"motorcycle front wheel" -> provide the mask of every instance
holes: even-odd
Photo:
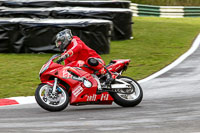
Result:
[[[122,91],[124,92],[123,93],[111,92],[110,93],[110,94],[113,98],[115,103],[121,106],[126,107],[133,107],[137,105],[142,101],[143,97],[143,92],[141,86],[136,82],[138,81],[136,81],[131,78],[124,76],[119,76],[118,79],[120,79],[131,85],[131,89],[133,90],[127,90],[128,91],[130,92],[131,91],[132,93],[125,94],[126,90]]]
[[[61,111],[65,109],[68,105],[69,101],[69,96],[66,90],[63,88],[59,86],[57,86],[57,89],[55,93],[52,93],[53,87],[47,84],[40,84],[36,90],[35,93],[35,98],[37,103],[44,109],[48,111],[56,112],[57,111]]]

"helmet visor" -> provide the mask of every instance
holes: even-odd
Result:
[[[56,47],[60,47],[62,43],[62,41],[58,40],[56,42]]]

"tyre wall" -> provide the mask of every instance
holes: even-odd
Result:
[[[110,49],[110,42],[112,27],[112,22],[107,20],[85,19],[39,19],[17,18],[12,18],[2,19],[1,17],[0,22],[0,53],[28,53],[49,52],[51,53],[60,51],[55,47],[55,35],[60,31],[66,28],[72,29],[73,34],[78,36],[90,47],[96,51],[100,54],[108,54]]]
[[[73,6],[90,7],[101,7],[118,8],[129,8],[130,6],[130,1],[120,1],[106,0],[102,1],[98,0],[97,1],[91,0],[73,0],[75,1],[69,0],[0,0],[0,6],[5,6],[14,8],[19,7],[64,7],[69,6],[73,7]]]
[[[0,7],[0,17],[9,17],[14,18],[18,17],[33,18],[45,18],[64,19],[80,19],[87,18],[98,19],[102,19],[109,20],[113,22],[114,26],[112,37],[112,40],[124,40],[132,38],[132,23],[133,25],[132,18],[132,12],[130,9],[112,8],[96,8],[76,7],[65,7],[45,8],[12,8]]]

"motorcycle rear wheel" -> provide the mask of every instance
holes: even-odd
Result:
[[[55,95],[51,93],[53,87],[47,84],[43,84],[45,83],[39,85],[35,92],[35,97],[36,101],[40,106],[41,107],[46,110],[49,111],[53,112],[60,111],[64,110],[68,105],[69,101],[69,96],[66,90],[63,88],[59,86],[57,87],[59,87],[59,91],[57,91]]]
[[[120,79],[130,84],[134,90],[132,94],[123,94],[115,92],[110,92],[110,94],[113,98],[115,103],[123,107],[133,107],[137,105],[142,101],[143,97],[143,92],[141,86],[136,82],[138,81],[133,80],[133,79],[126,76],[119,76],[118,79]]]

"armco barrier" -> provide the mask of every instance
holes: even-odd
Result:
[[[38,19],[18,18],[0,18],[0,53],[30,53],[35,52],[33,53],[44,52],[56,52],[60,51],[55,47],[55,35],[60,31],[66,28],[72,29],[73,34],[78,36],[90,47],[95,50],[100,54],[105,54],[109,53],[110,47],[110,42],[112,26],[112,22],[107,20],[87,19]]]
[[[200,17],[200,7],[186,6],[159,6],[147,5],[131,3],[131,7],[130,7],[133,13],[133,16],[151,16],[168,17],[176,18],[187,17]]]

